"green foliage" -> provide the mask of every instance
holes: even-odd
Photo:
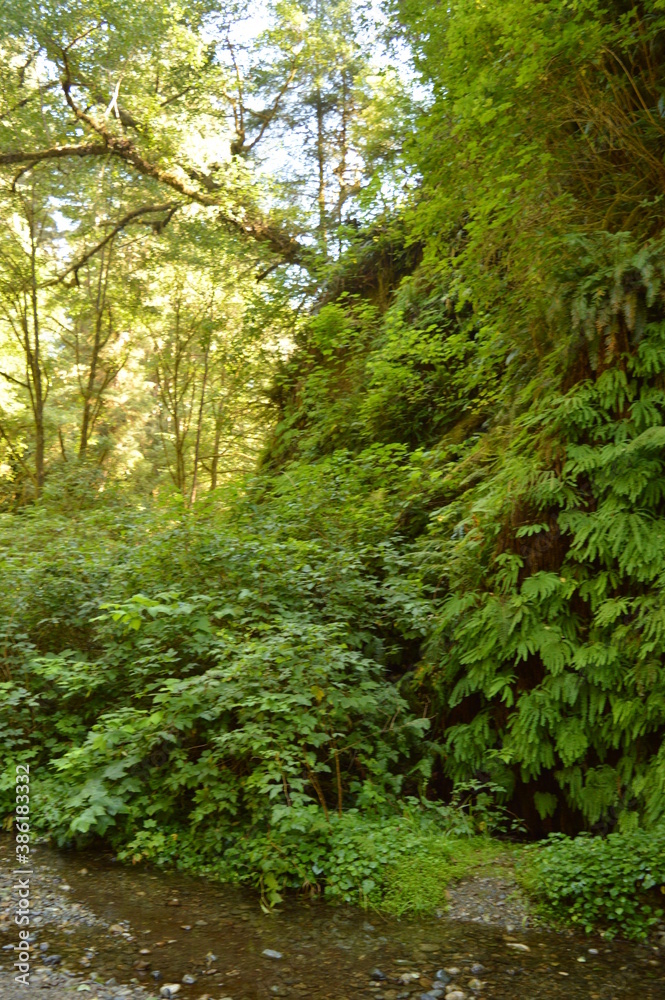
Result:
[[[23,546],[4,548],[3,575],[12,585],[6,592],[5,672],[7,785],[12,756],[28,756],[45,767],[37,782],[43,806],[39,821],[64,841],[81,835],[106,834],[118,844],[131,839],[146,820],[165,830],[177,815],[179,827],[214,831],[269,827],[275,809],[300,809],[315,802],[327,815],[351,807],[389,808],[405,784],[417,790],[427,778],[435,748],[426,741],[427,719],[417,717],[387,672],[399,637],[423,634],[423,605],[416,583],[399,577],[403,561],[384,533],[394,515],[389,497],[364,492],[369,481],[381,480],[392,458],[378,450],[367,455],[356,474],[344,456],[275,481],[271,498],[260,481],[222,495],[194,516],[173,507],[142,512],[121,503],[108,514],[83,510],[75,523],[39,509],[23,518],[7,517],[5,524],[15,543],[17,528],[34,541],[45,531],[40,552]],[[100,531],[108,539],[100,556]]]
[[[396,75],[372,70],[367,23],[347,3],[291,6],[246,48],[247,92],[236,100],[235,50],[209,47],[210,6],[109,8],[107,21],[87,32],[88,4],[59,16],[48,38],[35,5],[25,4],[6,22],[3,136],[43,146],[95,140],[70,170],[83,189],[98,191],[88,156],[110,159],[102,202],[84,208],[50,164],[65,154],[5,159],[3,324],[29,331],[4,353],[0,420],[7,504],[21,511],[0,521],[4,758],[38,763],[41,822],[63,842],[103,836],[128,858],[176,861],[257,885],[269,905],[295,886],[400,910],[442,901],[442,887],[467,864],[457,840],[487,831],[617,830],[606,839],[557,840],[533,854],[537,885],[557,913],[639,937],[651,925],[662,872],[643,831],[661,852],[665,801],[665,244],[662,234],[662,165],[665,155],[664,4],[587,0],[457,0],[444,8],[403,0],[392,4],[392,34],[411,45],[422,85],[408,106]],[[74,259],[87,252],[101,218],[138,209],[150,211],[150,250],[115,232],[113,274],[103,244],[61,282],[62,242]],[[302,137],[306,155],[259,189],[254,142],[290,131]],[[89,443],[98,463],[68,461],[87,406],[99,424]],[[255,260],[228,232],[257,242],[261,281],[285,262],[284,275],[255,290]],[[103,381],[128,342],[127,390]],[[41,501],[27,510],[21,477],[40,477]],[[213,141],[228,113],[235,121],[223,157]],[[298,211],[287,193],[295,175],[307,182]],[[39,85],[46,64],[53,79],[73,78],[70,90]],[[54,197],[72,226],[68,236],[51,216]],[[110,335],[93,365],[94,329]],[[83,369],[94,376],[82,409]],[[42,336],[43,317],[65,337]],[[246,473],[264,444],[259,473]]]
[[[526,862],[525,883],[536,898],[542,901],[546,913],[563,921],[583,926],[587,932],[600,928],[609,938],[619,933],[634,939],[644,939],[662,916],[665,888],[665,829],[661,827],[648,832],[637,831],[610,834],[607,838],[580,836],[570,839],[560,835],[552,836],[546,844],[531,848]]]
[[[455,881],[506,855],[506,850],[489,839],[474,836],[474,824],[459,806],[430,810],[411,799],[404,800],[398,814],[383,814],[372,807],[352,808],[327,820],[314,804],[274,810],[270,829],[230,833],[223,839],[202,839],[193,830],[169,834],[150,821],[120,853],[120,858],[136,862],[145,858],[162,863],[174,863],[224,880],[241,881],[259,889],[265,907],[279,903],[288,889],[323,895],[330,900],[380,908],[394,913],[427,912],[447,908],[446,888]],[[488,821],[495,817],[492,809],[485,814]]]

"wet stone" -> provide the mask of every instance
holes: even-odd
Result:
[[[175,997],[181,990],[181,986],[178,984],[166,984],[160,988],[160,996],[169,1000],[169,998]]]

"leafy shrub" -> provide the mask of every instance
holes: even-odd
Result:
[[[543,902],[546,911],[558,918],[584,927],[587,932],[600,928],[608,937],[620,933],[632,939],[643,939],[662,916],[665,888],[665,826],[647,832],[638,830],[626,833],[613,833],[605,838],[580,835],[574,839],[555,834],[543,845],[531,849],[526,883],[531,892]]]
[[[202,839],[193,832],[170,834],[147,822],[138,836],[119,853],[121,859],[135,862],[145,859],[195,870],[226,881],[240,881],[258,888],[267,907],[280,902],[286,889],[322,894],[335,901],[378,907],[394,913],[427,912],[447,907],[447,885],[506,850],[486,837],[473,836],[473,824],[462,810],[453,807],[429,808],[413,801],[402,803],[400,813],[352,808],[340,815],[332,814],[327,821],[315,804],[274,809],[270,828],[208,832]]]

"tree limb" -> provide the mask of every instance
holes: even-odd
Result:
[[[106,144],[96,143],[55,146],[44,150],[36,151],[16,151],[0,152],[0,165],[23,164],[34,164],[45,160],[72,157],[96,156],[106,154],[110,152]]]
[[[70,274],[76,274],[80,268],[115,238],[120,231],[132,222],[144,215],[160,212],[166,212],[168,220],[176,210],[181,207],[180,203],[169,202],[150,206],[146,206],[132,210],[120,219],[103,239],[59,275],[44,284],[45,288],[61,282]]]
[[[29,385],[19,380],[3,371],[0,371],[0,377],[4,378],[11,383],[16,385],[26,390],[29,390]]]
[[[192,201],[204,206],[222,208],[218,197],[203,192],[192,184],[183,176],[149,161],[141,154],[132,141],[125,136],[117,136],[106,125],[78,106],[72,95],[73,83],[66,54],[62,52],[66,76],[62,83],[65,99],[76,118],[103,139],[106,150],[132,166],[141,174],[152,178],[178,192]],[[280,230],[259,216],[250,217],[248,213],[244,219],[235,218],[225,211],[222,218],[225,223],[243,234],[269,246],[272,250],[290,262],[300,259],[303,254],[303,248],[291,235]]]

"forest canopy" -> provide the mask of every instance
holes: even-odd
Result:
[[[3,741],[7,760],[28,759],[39,770],[43,828],[63,843],[103,836],[127,857],[216,864],[224,876],[254,880],[273,902],[287,885],[324,883],[332,894],[373,896],[376,871],[334,872],[332,843],[367,844],[368,823],[404,815],[473,832],[643,835],[665,822],[665,166],[665,0],[460,0],[444,5],[405,0],[356,4],[346,0],[146,3],[18,1],[0,15],[0,527]]]

